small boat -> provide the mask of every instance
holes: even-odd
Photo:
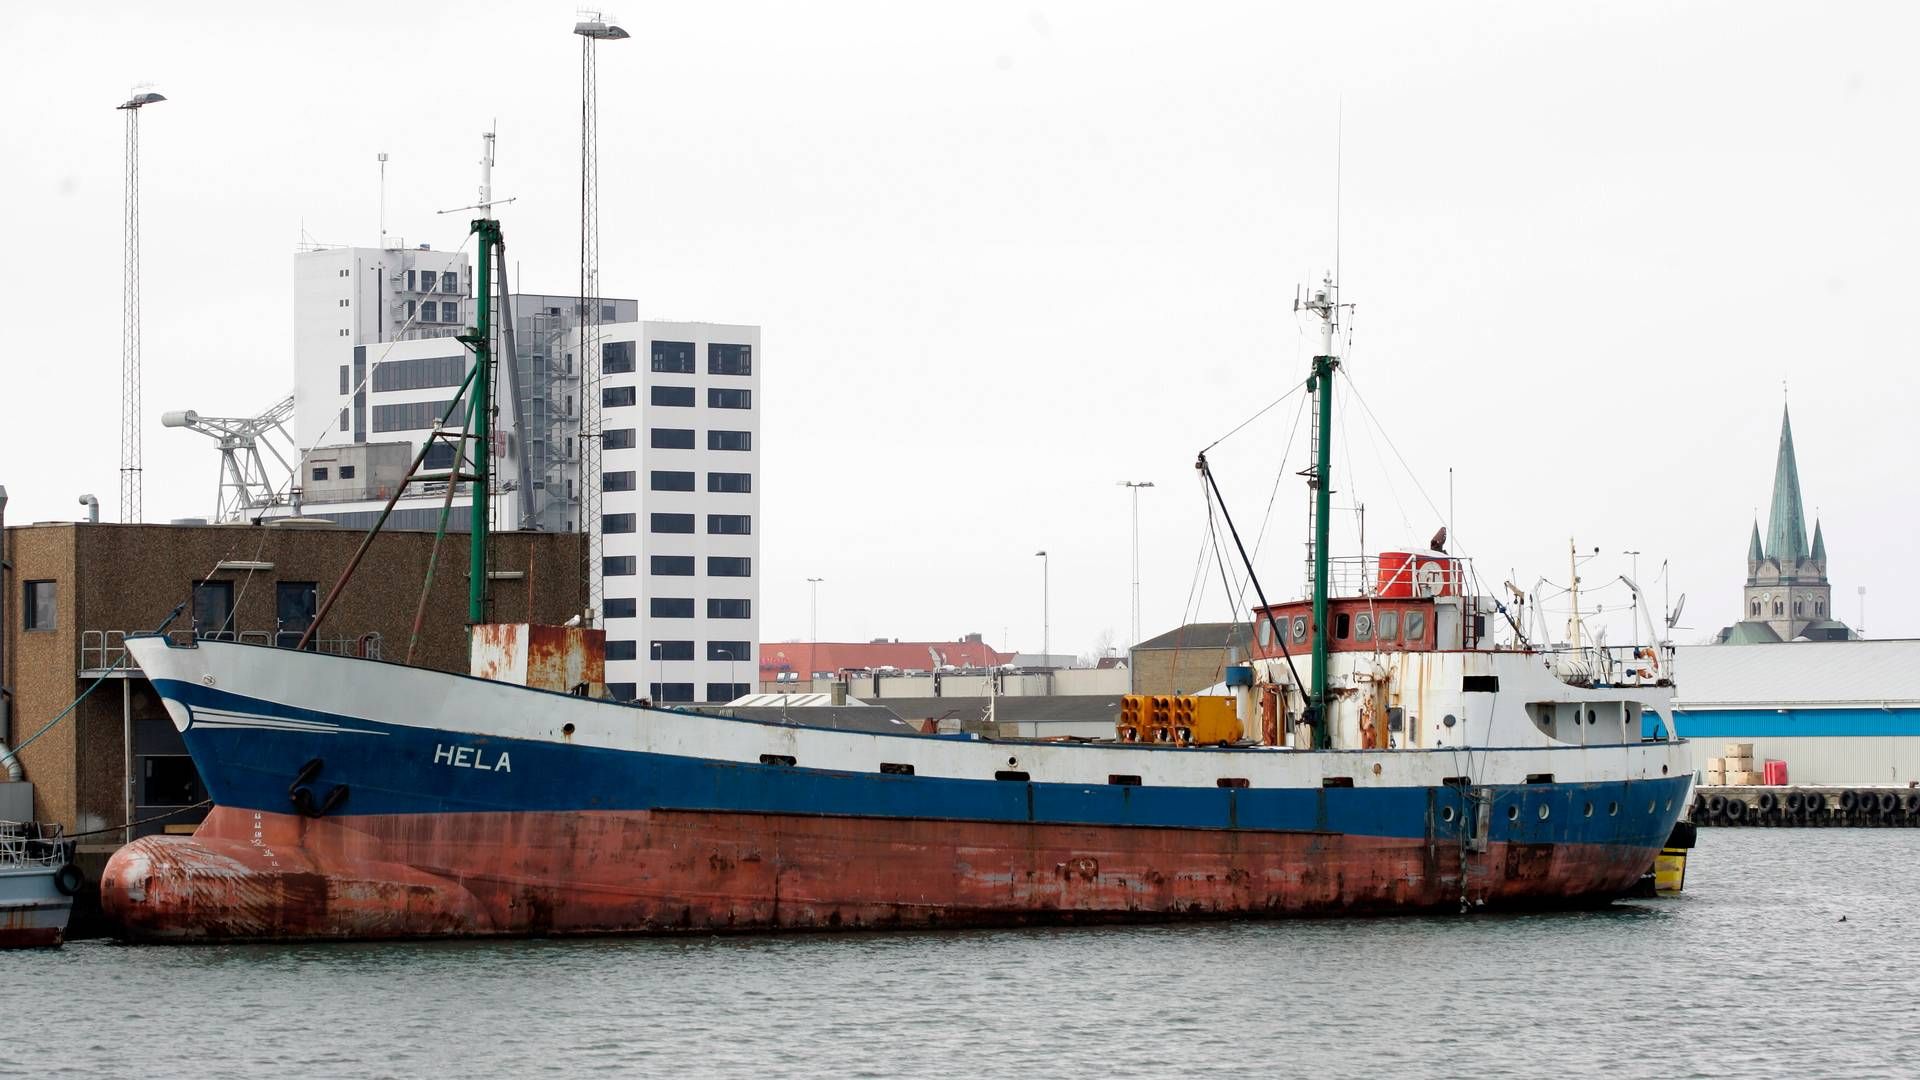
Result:
[[[1651,867],[1688,803],[1689,749],[1671,733],[1670,649],[1553,648],[1531,642],[1501,604],[1477,591],[1467,563],[1437,550],[1372,559],[1350,589],[1333,583],[1327,555],[1333,324],[1340,307],[1329,284],[1304,305],[1323,320],[1322,351],[1304,388],[1315,396],[1313,596],[1257,608],[1254,655],[1229,670],[1222,694],[1130,702],[1111,741],[1071,742],[849,731],[596,699],[592,629],[484,626],[486,573],[469,574],[477,677],[235,642],[129,638],[127,646],[179,729],[216,806],[193,837],[143,837],[118,851],[102,876],[102,905],[131,938],[161,942],[1030,925],[1459,911],[1601,905],[1629,893]],[[475,418],[487,415],[489,261],[498,246],[498,222],[482,219],[475,364],[469,376]],[[544,688],[533,684],[528,649],[587,660]],[[476,493],[471,529],[475,566],[485,568],[486,500]],[[517,642],[518,662],[480,664],[485,641]],[[477,491],[487,483],[484,455],[473,465]]]
[[[72,863],[73,844],[65,839],[60,825],[29,822],[0,821],[0,949],[61,946],[74,899],[82,884],[80,872]]]

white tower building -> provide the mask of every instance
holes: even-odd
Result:
[[[672,703],[725,701],[750,693],[757,678],[760,521],[760,333],[754,326],[649,321],[601,326],[602,370],[601,545],[608,684],[617,695]]]

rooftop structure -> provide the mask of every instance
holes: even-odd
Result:
[[[762,683],[806,682],[848,671],[873,671],[928,672],[945,669],[962,670],[992,669],[1013,662],[1016,654],[1000,652],[985,643],[982,634],[970,633],[955,641],[900,641],[896,639],[879,639],[862,643],[830,642],[799,642],[763,643],[760,648],[760,679]]]

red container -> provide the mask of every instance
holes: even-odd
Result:
[[[1416,555],[1406,552],[1381,552],[1377,559],[1378,567],[1376,593],[1380,598],[1403,599],[1414,597],[1414,580],[1413,573]]]
[[[1766,786],[1785,786],[1789,784],[1788,777],[1787,763],[1783,760],[1766,760],[1763,765],[1763,781]]]

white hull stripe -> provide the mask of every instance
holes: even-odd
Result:
[[[385,736],[386,732],[349,727],[324,721],[275,717],[202,707],[191,709],[191,726],[232,729],[246,729],[319,734],[351,734]]]

